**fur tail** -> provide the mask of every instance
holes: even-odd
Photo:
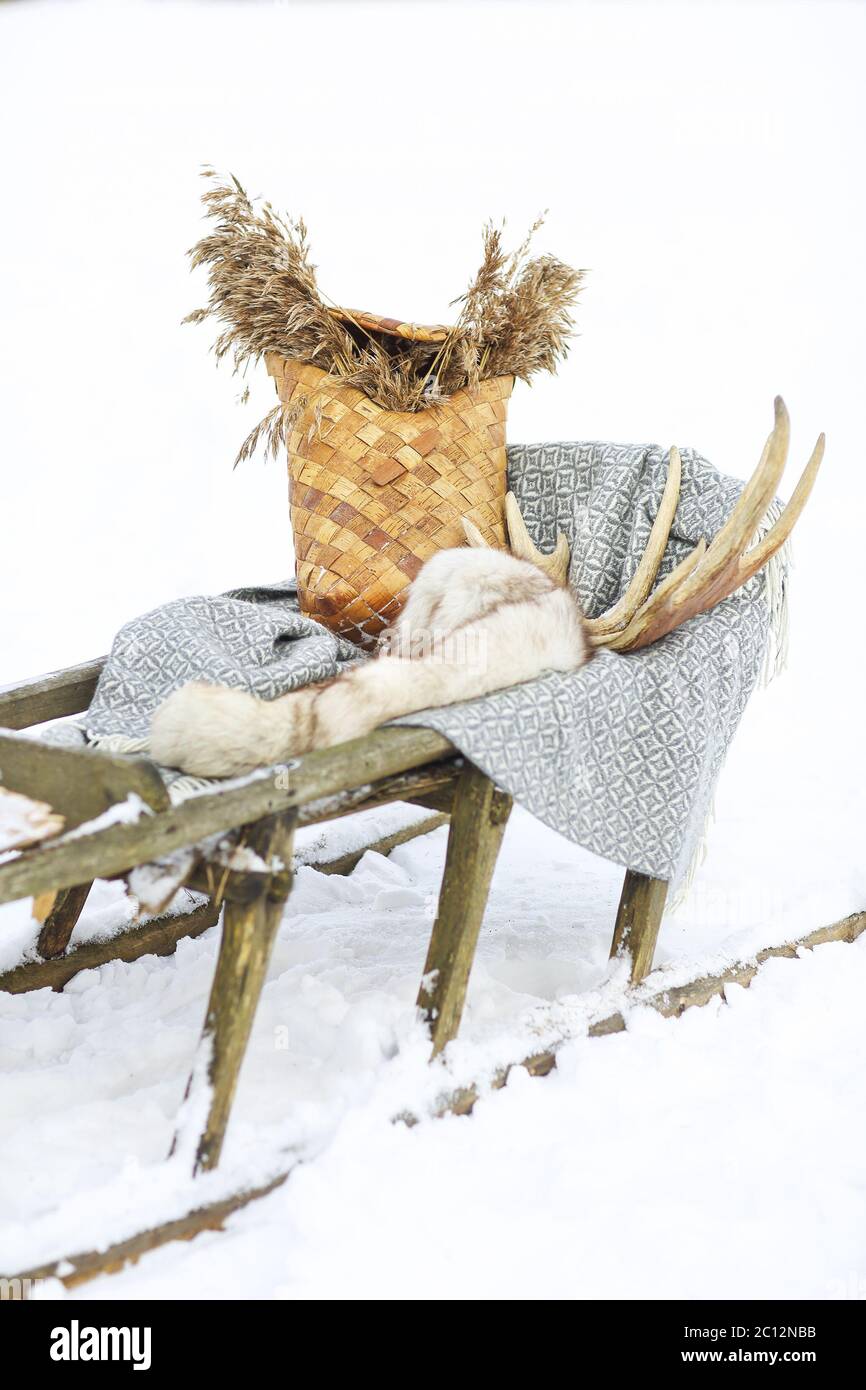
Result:
[[[408,633],[396,632],[409,655],[385,654],[318,685],[307,686],[269,702],[237,690],[201,684],[187,685],[170,696],[153,717],[150,750],[157,761],[199,776],[232,776],[361,736],[399,716],[481,696],[534,678],[546,670],[576,671],[589,657],[580,611],[566,591],[545,581],[543,591],[526,601],[506,600],[488,607],[476,622],[461,624],[449,613],[442,644],[416,659],[412,654],[412,637],[423,637],[428,628],[409,625]],[[438,602],[456,601],[459,596],[445,588],[433,592]],[[486,596],[471,595],[476,609]],[[508,565],[525,567],[508,557]]]
[[[157,762],[198,776],[236,776],[262,766],[283,761],[297,751],[292,712],[298,708],[281,701],[266,702],[242,691],[199,683],[187,685],[173,693],[157,710],[151,725],[150,752]]]

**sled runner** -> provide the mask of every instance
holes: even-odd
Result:
[[[210,1109],[196,1148],[195,1171],[216,1167],[227,1126],[234,1092],[280,916],[292,884],[293,830],[395,801],[414,803],[432,813],[403,833],[421,834],[450,817],[449,839],[437,913],[417,999],[429,1022],[434,1056],[457,1034],[491,879],[512,801],[435,731],[419,728],[388,728],[282,766],[262,770],[172,806],[156,768],[146,759],[44,745],[13,732],[86,709],[102,665],[95,661],[0,691],[0,765],[5,789],[44,802],[64,817],[64,833],[0,861],[0,903],[32,896],[41,922],[36,959],[0,976],[3,990],[60,988],[78,971],[112,959],[131,960],[148,952],[171,952],[181,937],[206,931],[224,911],[221,947],[202,1034],[202,1048],[209,1056]],[[72,933],[95,878],[131,880],[148,905],[148,890],[157,881],[164,900],[185,886],[205,896],[189,914],[155,917],[115,938],[66,952]],[[627,871],[612,939],[612,953],[630,952],[634,983],[649,972],[667,891],[664,881]],[[362,851],[340,864],[346,872]]]

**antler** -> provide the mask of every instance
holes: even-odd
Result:
[[[781,397],[775,397],[775,424],[755,469],[728,518],[709,545],[704,540],[653,590],[678,504],[681,479],[681,458],[676,446],[670,449],[668,476],[644,555],[627,589],[614,606],[598,618],[585,620],[591,645],[622,652],[643,648],[670,632],[691,617],[709,610],[752,578],[785,543],[806,504],[823,457],[826,436],[820,434],[805,469],[780,517],[763,539],[747,549],[775,495],[785,467],[790,433],[789,416]],[[570,551],[565,536],[560,533],[553,554],[545,556],[532,544],[514,494],[507,494],[505,507],[509,544],[512,553],[539,566],[559,584],[566,584]],[[464,520],[463,527],[470,545],[483,547],[487,544],[473,523]]]
[[[645,647],[678,627],[689,618],[709,610],[753,577],[788,539],[808,499],[824,454],[825,436],[820,434],[806,467],[779,519],[763,539],[747,550],[774,496],[786,464],[790,429],[788,413],[780,396],[775,399],[775,423],[754,473],[745,486],[730,516],[708,547],[701,542],[636,611],[623,628],[591,638],[595,644],[619,651],[630,651]]]
[[[505,513],[509,547],[511,551],[516,557],[530,561],[547,573],[557,584],[564,585],[567,581],[570,555],[568,541],[564,534],[558,533],[555,549],[550,555],[544,555],[539,551],[530,538],[516,499],[513,493],[509,492],[505,500]]]
[[[559,533],[554,551],[548,556],[539,551],[530,538],[515,496],[510,491],[505,497],[505,515],[509,550],[516,557],[531,562],[547,574],[560,586],[566,585],[570,556],[568,543],[564,534]],[[468,518],[462,518],[462,525],[468,544],[476,548],[489,548],[479,529]]]
[[[602,639],[608,634],[617,632],[628,624],[649,595],[664,554],[678,503],[681,479],[681,457],[675,445],[669,452],[669,469],[660,505],[652,527],[646,549],[631,582],[622,596],[614,606],[598,618],[586,620],[591,642],[595,645],[603,645]]]

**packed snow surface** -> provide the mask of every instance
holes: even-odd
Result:
[[[45,991],[6,998],[0,1023],[3,1266],[14,1270],[117,1239],[244,1185],[265,1181],[303,1157],[285,1188],[231,1220],[230,1234],[154,1254],[134,1270],[79,1291],[78,1296],[431,1296],[440,1293],[516,1297],[656,1293],[823,1294],[852,1267],[856,1239],[866,1237],[866,1211],[856,1157],[864,1138],[860,995],[866,983],[866,945],[834,945],[766,965],[750,989],[728,988],[727,1000],[667,1022],[646,1008],[631,1008],[625,1035],[587,1041],[586,1023],[623,1005],[624,966],[606,960],[621,875],[516,811],[506,835],[471,983],[463,1030],[442,1066],[427,1066],[428,1043],[413,1006],[433,914],[447,833],[444,827],[398,848],[388,858],[369,852],[347,878],[302,867],[280,929],[219,1172],[192,1183],[189,1150],[166,1160],[213,973],[219,933],[181,942],[175,956],[114,964],[77,976],[60,995]],[[744,919],[730,932],[690,917],[687,908],[664,924],[655,982],[674,982],[744,956],[790,930]],[[561,1050],[559,1071],[544,1081],[516,1073],[505,1091],[483,1098],[472,1119],[427,1119],[438,1095],[521,1057],[566,1029],[578,1039]],[[125,915],[118,889],[101,884],[90,916]],[[641,1199],[631,1211],[636,1150],[642,1155]],[[391,1118],[408,1111],[423,1119],[411,1132]],[[760,1254],[744,1263],[743,1246],[755,1240]],[[609,1233],[628,1229],[627,1249]]]

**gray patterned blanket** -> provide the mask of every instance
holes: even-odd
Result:
[[[397,722],[435,727],[546,825],[602,856],[659,878],[681,880],[701,837],[717,774],[748,698],[761,673],[770,676],[782,656],[786,563],[778,560],[740,592],[651,648],[627,656],[604,652],[574,674],[553,674],[481,699],[425,712]],[[174,601],[128,623],[117,636],[88,714],[62,735],[123,751],[146,749],[151,714],[171,691],[193,678],[240,686],[268,699],[338,672],[343,664],[359,659],[356,649],[298,613],[292,583]],[[594,617],[613,603],[626,586],[642,554],[663,491],[667,456],[659,447],[560,443],[508,448],[509,479],[535,541],[546,550],[562,529],[572,548],[571,584],[587,614]],[[702,536],[712,537],[729,512],[742,486],[685,449],[680,502],[661,574],[667,573]],[[167,775],[175,798],[196,789],[189,778]]]

